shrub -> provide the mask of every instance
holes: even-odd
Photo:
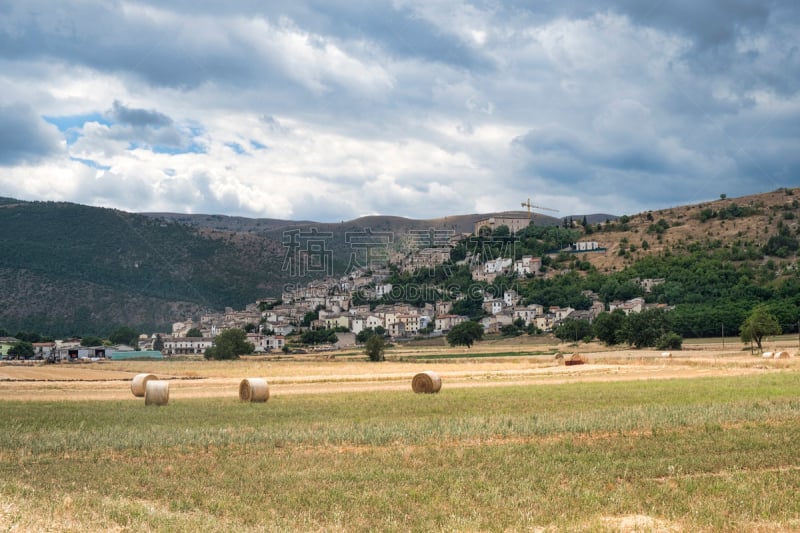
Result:
[[[683,337],[675,332],[669,332],[664,334],[657,339],[656,346],[657,349],[663,350],[667,349],[680,350],[682,346]]]
[[[214,345],[205,351],[204,358],[212,360],[225,360],[238,359],[240,355],[251,353],[254,351],[254,345],[246,340],[246,333],[242,330],[234,328],[224,331],[217,336],[214,341]]]
[[[367,340],[365,344],[365,351],[371,361],[379,362],[385,360],[385,351],[386,345],[383,336],[379,335],[372,335]]]

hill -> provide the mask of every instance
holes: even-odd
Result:
[[[285,285],[303,283],[326,274],[324,270],[303,273],[302,280],[285,265],[291,232],[315,232],[329,235],[324,244],[332,259],[330,271],[337,275],[345,272],[354,250],[347,237],[368,231],[392,234],[392,248],[404,245],[401,236],[412,230],[446,229],[454,233],[470,232],[477,214],[426,220],[374,216],[338,223],[163,213],[137,214],[70,203],[26,201],[0,197],[0,282],[3,288],[3,304],[0,308],[0,327],[12,332],[25,330],[57,335],[106,334],[119,325],[133,325],[144,331],[165,330],[174,321],[227,307],[240,308],[261,298],[280,295]]]
[[[67,203],[29,202],[0,197],[0,282],[3,288],[3,304],[0,308],[0,326],[8,331],[29,330],[53,335],[106,334],[119,325],[131,325],[148,331],[168,329],[171,322],[226,307],[240,308],[261,298],[280,295],[287,284],[302,284],[328,273],[344,274],[358,250],[354,239],[365,237],[383,239],[391,253],[407,245],[408,235],[435,230],[447,236],[471,233],[481,214],[458,215],[426,220],[374,215],[337,223],[166,213],[137,214]],[[773,265],[776,272],[796,272],[800,205],[794,190],[784,189],[740,198],[729,198],[617,217],[603,214],[575,215],[559,219],[535,213],[533,220],[536,226],[572,225],[584,240],[595,240],[602,250],[576,254],[572,257],[595,268],[598,274],[620,273],[648,256],[690,255],[698,250],[724,249],[732,262]],[[298,274],[287,267],[293,238],[314,236],[331,261],[326,267]],[[552,273],[571,266],[560,260]]]
[[[115,210],[65,203],[0,201],[0,282],[4,288],[3,305],[0,309],[0,325],[10,331],[33,330],[62,335],[91,332],[106,333],[122,323],[149,329],[162,328],[179,317],[228,306],[242,306],[254,300],[254,296],[280,292],[282,248],[279,243],[253,235],[196,228]]]
[[[629,216],[624,215],[611,224],[596,226],[592,233],[584,236],[585,240],[596,240],[604,251],[584,254],[584,258],[590,262],[602,273],[621,271],[644,257],[652,255],[683,254],[702,248],[729,248],[734,258],[769,261],[762,251],[766,245],[773,253],[769,254],[774,261],[796,262],[796,248],[781,250],[779,234],[787,234],[792,241],[800,231],[800,194],[791,189],[779,189],[775,191],[734,198],[723,198],[713,201],[644,212]]]

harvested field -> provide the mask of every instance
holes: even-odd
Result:
[[[107,362],[75,365],[0,365],[0,524],[11,531],[798,531],[800,521],[795,497],[800,487],[800,468],[793,443],[800,439],[799,357],[767,360],[735,348],[693,345],[666,358],[656,351],[609,350],[586,346],[539,347],[480,344],[468,354],[436,347],[394,348],[385,363],[372,363],[353,351],[292,360],[251,357],[229,363],[185,360]],[[130,394],[130,378],[150,371],[170,383],[169,404],[152,409]],[[258,405],[236,398],[243,378],[260,375],[270,383],[270,402]],[[408,384],[413,375],[432,370],[447,384],[438,395],[413,394]],[[585,356],[586,364],[568,367],[554,357],[556,352]],[[253,490],[241,490],[246,479]]]
[[[747,375],[775,371],[800,369],[800,358],[767,360],[743,351],[740,345],[724,350],[716,344],[691,345],[667,359],[657,350],[604,349],[590,344],[591,351],[580,351],[580,356],[591,363],[569,366],[542,351],[573,353],[575,347],[544,346],[538,347],[527,344],[483,343],[472,348],[406,347],[390,351],[386,363],[367,362],[362,356],[346,351],[319,357],[281,358],[247,357],[235,362],[215,362],[199,360],[129,361],[108,361],[78,364],[0,364],[0,400],[46,401],[55,400],[108,400],[131,399],[129,382],[138,373],[151,372],[172,382],[171,393],[173,399],[227,397],[235,394],[242,379],[255,375],[264,376],[269,380],[271,398],[281,395],[389,390],[407,390],[409,381],[421,370],[435,368],[436,373],[452,388],[548,384]],[[781,349],[794,350],[786,340]]]

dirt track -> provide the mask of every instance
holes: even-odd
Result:
[[[138,400],[130,392],[130,379],[139,372],[148,372],[170,381],[170,399],[210,397],[238,397],[238,385],[243,377],[263,377],[269,380],[271,397],[298,394],[375,391],[380,390],[410,390],[411,379],[417,371],[432,369],[442,377],[444,388],[553,384],[558,383],[663,379],[688,379],[700,377],[741,375],[800,370],[800,357],[768,360],[736,350],[728,351],[700,347],[673,353],[672,357],[663,357],[660,352],[627,350],[581,353],[590,361],[585,365],[565,366],[550,356],[529,356],[411,362],[389,361],[377,364],[346,358],[328,360],[284,361],[252,360],[223,363],[200,361],[107,362],[87,364],[33,365],[0,364],[0,400],[41,401],[77,400]]]

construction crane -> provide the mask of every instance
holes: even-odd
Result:
[[[532,215],[531,209],[533,208],[550,211],[557,212],[559,211],[556,209],[552,209],[532,204],[530,198],[528,198],[527,201],[522,203],[521,206],[527,208],[529,219],[530,217],[531,219]]]

